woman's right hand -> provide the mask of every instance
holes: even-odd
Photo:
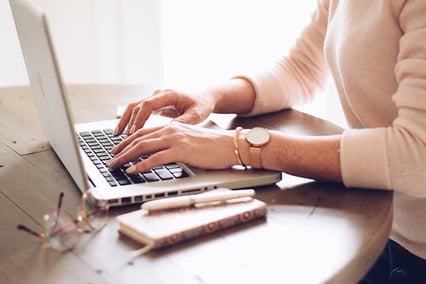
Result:
[[[208,94],[189,94],[169,89],[160,89],[155,91],[152,95],[139,101],[134,102],[129,104],[120,119],[114,132],[115,135],[119,135],[126,129],[126,134],[131,135],[137,130],[143,127],[149,116],[153,113],[157,113],[161,115],[174,118],[175,121],[191,124],[196,124],[201,122],[207,118],[212,112],[214,108],[214,103],[211,96]]]

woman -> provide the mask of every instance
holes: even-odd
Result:
[[[140,172],[160,164],[177,161],[200,167],[218,169],[240,164],[271,169],[320,180],[342,182],[348,187],[374,188],[394,191],[394,221],[389,243],[381,256],[363,281],[367,283],[394,283],[391,281],[425,281],[426,261],[426,49],[426,0],[319,0],[317,9],[312,15],[311,23],[306,27],[290,53],[276,62],[271,69],[254,74],[240,75],[219,86],[212,87],[198,93],[177,92],[173,90],[159,90],[152,96],[128,106],[114,133],[118,134],[127,129],[129,137],[112,151],[116,155],[110,162],[110,167],[115,168],[141,155],[153,153],[150,158],[128,169],[129,173]],[[259,114],[284,109],[312,97],[325,82],[328,74],[332,75],[340,97],[343,110],[350,128],[341,135],[314,137],[297,137],[275,131],[263,132],[247,129],[221,132],[199,128],[191,125],[202,121],[212,112],[255,116]],[[143,124],[153,111],[159,111],[175,117],[174,122],[162,128],[144,129]],[[252,145],[251,135],[265,139],[261,146]]]

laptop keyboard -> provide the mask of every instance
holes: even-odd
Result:
[[[128,163],[121,168],[113,170],[109,169],[106,165],[111,158],[112,157],[110,153],[112,148],[123,140],[124,136],[114,136],[112,129],[86,131],[78,133],[79,145],[104,177],[107,182],[112,186],[135,184],[147,182],[157,182],[165,180],[179,179],[190,176],[177,162],[155,167],[149,171],[137,174],[127,174],[125,170],[140,161],[148,157],[142,157]]]

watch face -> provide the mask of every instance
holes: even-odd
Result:
[[[270,135],[267,129],[259,127],[254,127],[256,128],[252,128],[247,134],[246,138],[249,143],[255,146],[258,146],[266,144],[268,141],[269,143]]]

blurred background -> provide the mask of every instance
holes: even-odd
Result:
[[[223,81],[235,75],[269,64],[278,57],[287,53],[302,29],[310,21],[310,15],[317,5],[315,0],[288,1],[272,0],[217,0],[213,1],[185,0],[33,0],[46,12],[64,81],[68,84],[89,84],[93,83],[145,85],[155,87],[171,87],[177,89],[197,88]],[[0,87],[28,85],[28,80],[9,5],[9,0],[0,0]],[[298,108],[341,125],[345,126],[334,90],[331,86],[308,105]]]

